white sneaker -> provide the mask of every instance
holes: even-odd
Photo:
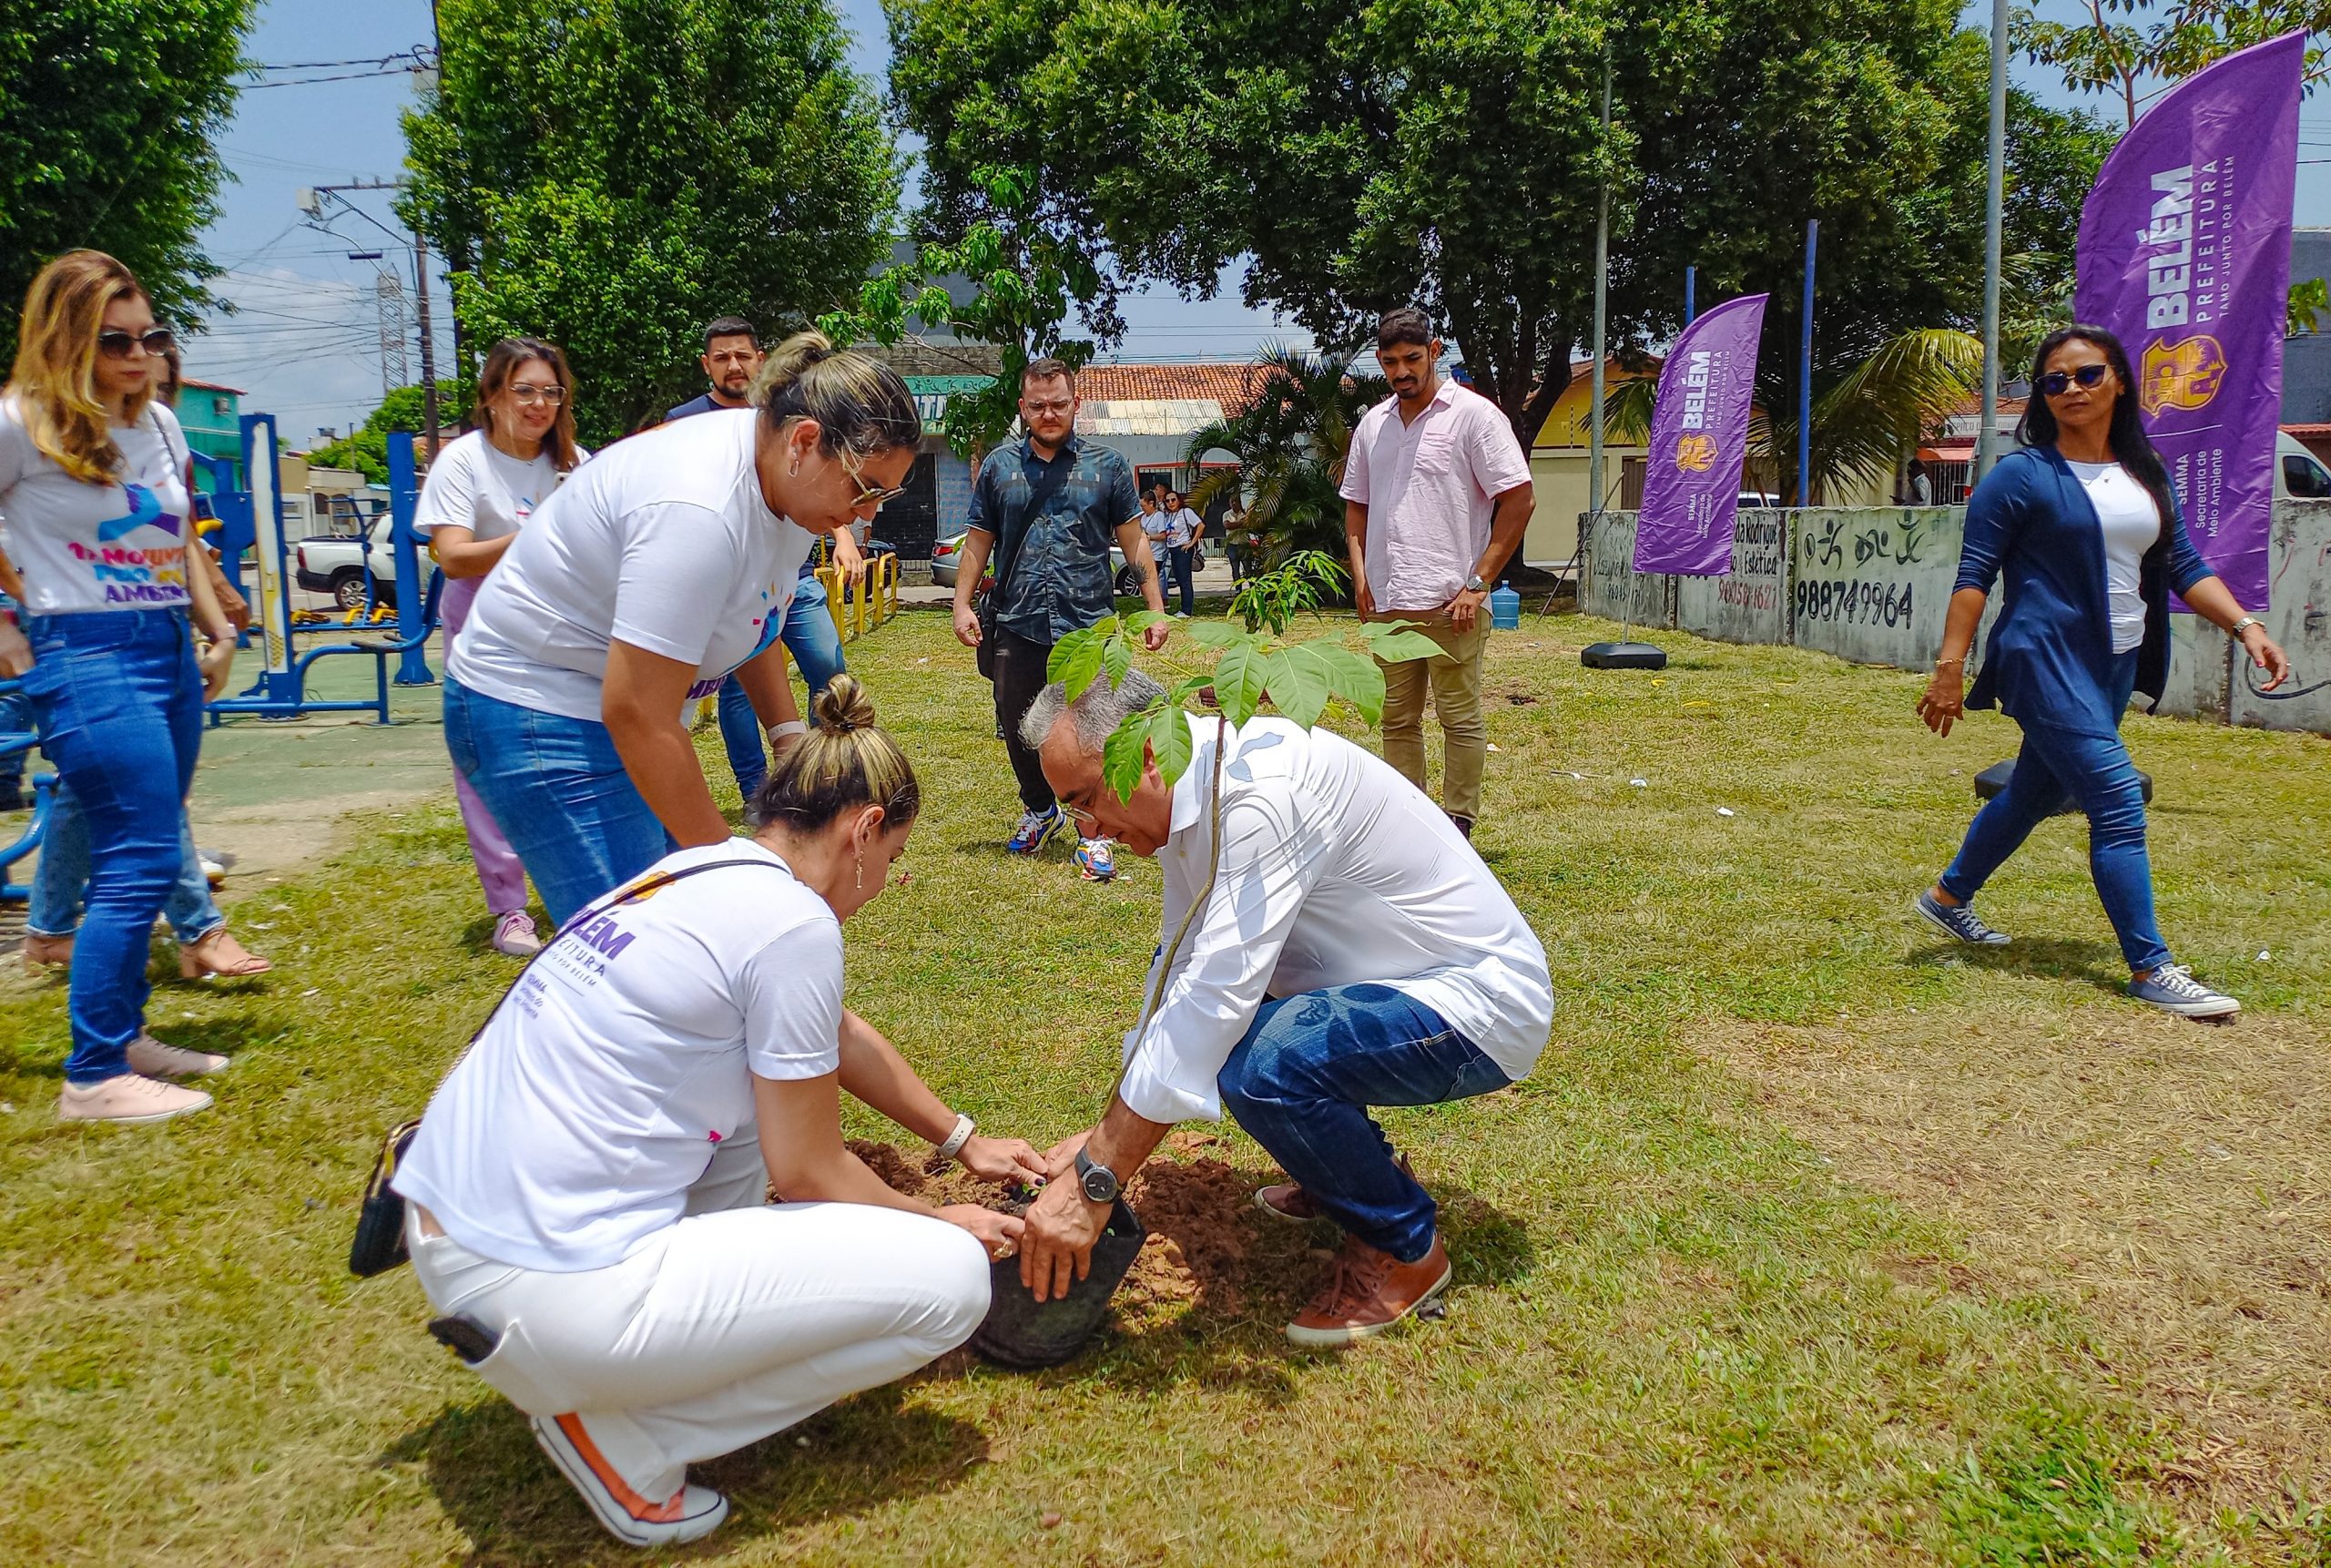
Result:
[[[230,1064],[230,1058],[224,1055],[196,1051],[168,1045],[143,1033],[127,1047],[127,1061],[134,1073],[148,1078],[175,1078],[206,1075],[221,1072]]]
[[[529,957],[540,952],[544,944],[531,915],[521,910],[504,914],[498,921],[491,944],[499,952],[514,956]]]
[[[678,1493],[658,1504],[639,1496],[602,1455],[575,1413],[551,1418],[533,1416],[528,1420],[538,1444],[581,1495],[606,1530],[626,1543],[641,1547],[677,1544],[697,1540],[717,1529],[729,1512],[727,1499],[716,1492],[683,1482]]]
[[[208,1108],[214,1103],[209,1094],[161,1082],[130,1072],[89,1085],[66,1082],[59,1094],[58,1115],[61,1120],[139,1125],[157,1123]]]

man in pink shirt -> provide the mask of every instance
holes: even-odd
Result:
[[[1470,838],[1478,814],[1488,742],[1480,694],[1490,622],[1484,606],[1497,573],[1519,545],[1535,504],[1527,461],[1503,414],[1488,400],[1437,372],[1441,346],[1422,311],[1402,307],[1379,319],[1378,357],[1395,395],[1369,410],[1353,433],[1340,494],[1345,498],[1348,554],[1362,616],[1409,621],[1442,649],[1431,657],[1383,665],[1387,687],[1382,719],[1385,760],[1421,789],[1427,781],[1422,718],[1428,687],[1444,738],[1444,810]]]

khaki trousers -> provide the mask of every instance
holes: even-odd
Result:
[[[1426,759],[1422,726],[1428,690],[1444,740],[1443,807],[1452,816],[1478,820],[1488,738],[1480,697],[1491,622],[1484,606],[1471,631],[1461,633],[1447,623],[1412,622],[1413,628],[1437,643],[1443,652],[1429,658],[1380,664],[1387,682],[1382,724],[1384,759],[1421,789],[1426,786]]]

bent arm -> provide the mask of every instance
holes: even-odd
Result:
[[[1534,511],[1534,484],[1525,482],[1501,493],[1495,499],[1491,540],[1474,568],[1475,575],[1486,582],[1493,581],[1520,547]],[[1351,504],[1347,504],[1348,547],[1349,535],[1349,514]]]
[[[490,573],[518,537],[514,532],[491,540],[478,541],[469,527],[443,524],[431,532],[428,541],[430,552],[451,580],[481,577]]]
[[[602,697],[602,718],[632,782],[669,834],[684,848],[721,843],[732,835],[716,805],[681,717],[695,671],[691,667],[616,638],[609,645]]]
[[[802,717],[787,676],[787,655],[781,641],[774,641],[737,668],[736,675],[752,707],[755,715],[765,729],[785,723],[800,722]]]
[[[848,1071],[847,1062],[841,1071],[811,1078],[774,1080],[756,1075],[752,1078],[758,1138],[769,1178],[782,1201],[856,1203],[928,1214],[931,1207],[892,1190],[845,1145],[840,1124],[840,1077]]]

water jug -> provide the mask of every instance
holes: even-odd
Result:
[[[1489,596],[1493,627],[1497,629],[1519,629],[1521,596],[1508,583],[1501,581],[1499,585]]]

